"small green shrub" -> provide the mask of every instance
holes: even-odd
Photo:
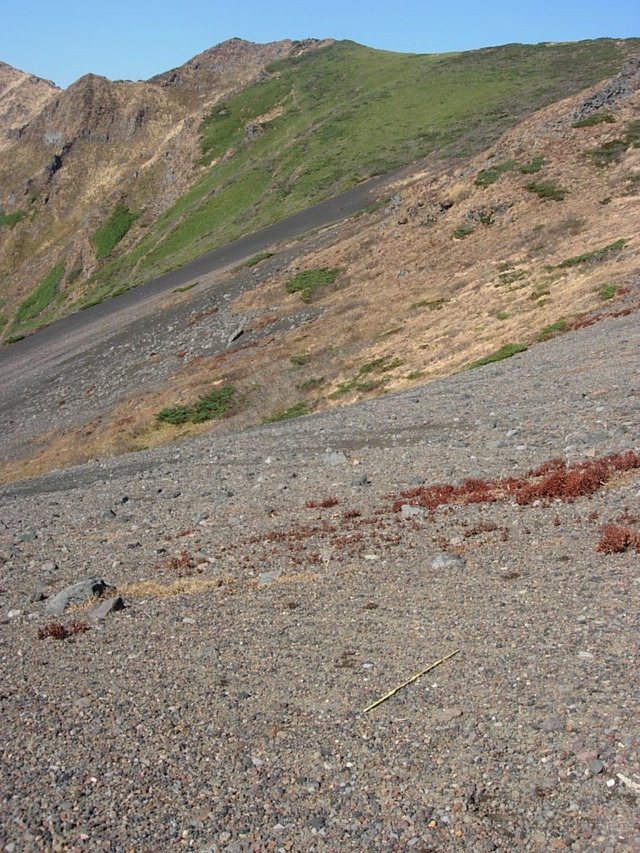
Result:
[[[527,350],[527,345],[522,343],[515,343],[513,344],[507,344],[495,352],[473,362],[468,365],[468,369],[470,369],[482,366],[508,358],[516,354]]]
[[[407,374],[406,379],[409,380],[415,380],[420,378],[424,375],[424,371],[420,370],[416,370]]]
[[[181,425],[190,421],[193,410],[193,408],[189,406],[175,406],[162,409],[156,416],[157,420],[165,422],[174,425]]]
[[[599,148],[593,149],[587,152],[589,155],[593,164],[598,167],[605,167],[620,160],[628,145],[627,141],[620,139],[614,139],[603,143]]]
[[[625,138],[628,144],[634,147],[640,147],[640,119],[629,122],[625,132]]]
[[[275,423],[303,416],[309,414],[314,405],[306,401],[300,401],[287,409],[276,413],[265,420],[268,423]]]
[[[609,111],[604,110],[604,111],[593,112],[584,118],[577,121],[572,124],[572,128],[579,128],[590,127],[605,123],[615,123],[616,120],[614,115]]]
[[[252,267],[258,264],[262,261],[270,258],[274,255],[268,251],[264,251],[257,254],[246,261],[243,265],[245,267]]]
[[[92,235],[91,239],[96,251],[96,255],[98,259],[104,259],[109,257],[118,243],[122,240],[129,230],[138,215],[133,213],[124,204],[118,203],[108,220]]]
[[[610,140],[604,143],[598,148],[590,150],[588,153],[593,164],[599,167],[605,167],[620,160],[625,151],[631,146],[636,147],[640,147],[640,120],[634,120],[627,125],[623,138]]]
[[[532,182],[526,185],[527,190],[535,193],[543,200],[547,200],[560,201],[564,200],[567,194],[567,190],[558,186],[555,182],[550,181],[548,182]]]
[[[385,384],[386,379],[368,379],[368,380],[356,382],[355,385],[355,390],[361,393],[366,393],[375,390]]]
[[[339,269],[322,268],[305,271],[298,274],[286,283],[286,292],[291,293],[300,292],[303,302],[310,302],[313,293],[317,288],[331,284],[335,281],[340,271]]]
[[[565,320],[560,320],[555,323],[548,325],[541,330],[536,337],[537,342],[541,342],[547,340],[565,331],[567,327],[567,324]]]
[[[439,298],[434,300],[422,300],[418,302],[414,303],[410,306],[410,310],[414,310],[425,307],[431,311],[440,310],[442,309],[446,302],[446,298]]]
[[[516,165],[515,160],[507,160],[502,163],[494,165],[479,172],[475,180],[475,184],[478,186],[485,187],[489,186],[497,181],[503,173],[513,169]]]
[[[569,268],[583,264],[592,262],[596,263],[605,260],[610,254],[620,250],[625,246],[626,240],[623,238],[614,243],[596,250],[566,259],[559,264],[557,268]]]
[[[72,269],[69,273],[67,279],[68,283],[72,284],[82,275],[83,269],[82,265],[78,265]]]
[[[193,407],[193,411],[192,422],[198,423],[217,418],[222,416],[228,411],[230,401],[235,392],[234,386],[225,386],[200,397]]]
[[[542,156],[538,156],[528,163],[523,165],[519,167],[519,172],[523,174],[531,174],[539,172],[545,164],[545,158]]]
[[[550,295],[550,290],[547,288],[536,288],[529,296],[530,301],[535,301],[540,299],[545,296]]]
[[[372,361],[363,365],[358,372],[358,376],[361,376],[369,374],[373,372],[387,372],[394,369],[402,364],[402,359],[396,358],[390,361],[388,356],[375,359]]]
[[[606,284],[601,286],[599,293],[600,298],[604,301],[606,301],[615,297],[617,292],[617,286],[610,284]]]
[[[498,277],[501,285],[509,285],[523,279],[526,274],[523,270],[517,269],[512,270],[499,273]]]
[[[12,329],[23,327],[38,317],[41,313],[54,299],[65,272],[65,262],[59,262],[49,273],[34,292],[21,303],[17,311],[12,324]]]
[[[366,392],[374,390],[388,382],[388,377],[383,377],[376,379],[362,379],[375,373],[384,374],[402,365],[402,360],[398,358],[390,359],[390,356],[383,356],[361,366],[357,374],[351,379],[345,382],[339,384],[337,389],[328,395],[329,399],[336,399],[354,390],[360,392]]]
[[[500,321],[504,321],[508,319],[510,315],[507,312],[503,311],[499,311],[497,315],[497,319]]]
[[[473,233],[475,229],[472,225],[462,225],[457,228],[453,233],[454,238],[459,239],[463,239]]]
[[[627,183],[626,191],[628,195],[637,195],[640,190],[640,173],[633,173],[628,175],[626,179]]]
[[[576,217],[573,217],[563,222],[560,227],[564,230],[575,236],[580,233],[584,226],[584,220]]]
[[[325,384],[325,377],[311,377],[300,384],[299,388],[304,391],[316,389]]]
[[[290,356],[291,363],[297,366],[304,366],[309,361],[310,355],[308,354],[299,354]]]
[[[199,398],[193,406],[180,405],[163,409],[156,416],[157,420],[174,425],[181,425],[187,423],[192,423],[196,424],[220,417],[227,413],[231,407],[230,403],[235,392],[234,387],[229,385],[217,389]]]
[[[23,210],[19,210],[9,213],[5,213],[4,211],[0,211],[0,227],[5,225],[12,229],[14,228],[16,224],[27,216],[27,212]]]

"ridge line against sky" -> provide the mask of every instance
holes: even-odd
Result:
[[[168,2],[164,0],[110,0],[110,4],[95,4],[80,0],[24,0],[20,3],[6,2],[0,28],[0,61],[53,82],[64,89],[84,74],[93,73],[113,79],[145,79],[180,65],[201,52],[234,36],[259,43],[286,39],[323,38],[349,39],[374,48],[413,53],[439,53],[468,50],[515,42],[532,43],[640,36],[640,2],[636,0],[587,0],[562,2],[545,0],[481,4],[467,0],[446,3],[429,0],[369,0],[327,0],[310,6],[297,0],[267,3],[245,0]]]

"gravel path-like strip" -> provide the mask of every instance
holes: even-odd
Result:
[[[632,851],[640,849],[640,559],[633,538],[619,554],[598,551],[605,523],[615,521],[640,538],[640,467],[615,474],[587,497],[520,504],[507,492],[493,500],[425,509],[401,492],[423,485],[516,477],[553,458],[589,463],[613,453],[640,452],[640,326],[632,314],[568,334],[500,363],[357,406],[229,435],[214,435],[47,475],[0,489],[0,619],[1,701],[0,850],[21,851],[307,851]],[[48,636],[53,618],[44,613],[48,597],[84,577],[99,577],[118,588],[126,608],[93,622],[85,606],[56,617],[69,636]],[[459,653],[366,714],[362,709],[421,669],[458,648]]]

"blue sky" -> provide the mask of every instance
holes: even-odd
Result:
[[[594,38],[640,36],[640,0],[579,0],[515,0],[485,3],[462,0],[395,0],[337,0],[268,2],[256,0],[229,0],[209,2],[202,0],[138,0],[99,2],[88,0],[3,0],[0,18],[0,60],[66,87],[88,71],[115,79],[144,79],[179,65],[205,49],[234,36],[260,42],[307,37],[349,39],[381,49],[420,53],[435,53],[470,49],[513,42],[570,41]]]

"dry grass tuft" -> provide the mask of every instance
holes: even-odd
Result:
[[[202,594],[214,590],[224,589],[232,593],[236,587],[236,579],[225,574],[212,579],[207,579],[200,577],[182,577],[166,584],[151,580],[120,585],[117,591],[120,596],[132,598],[164,598],[178,596],[186,596]]]

